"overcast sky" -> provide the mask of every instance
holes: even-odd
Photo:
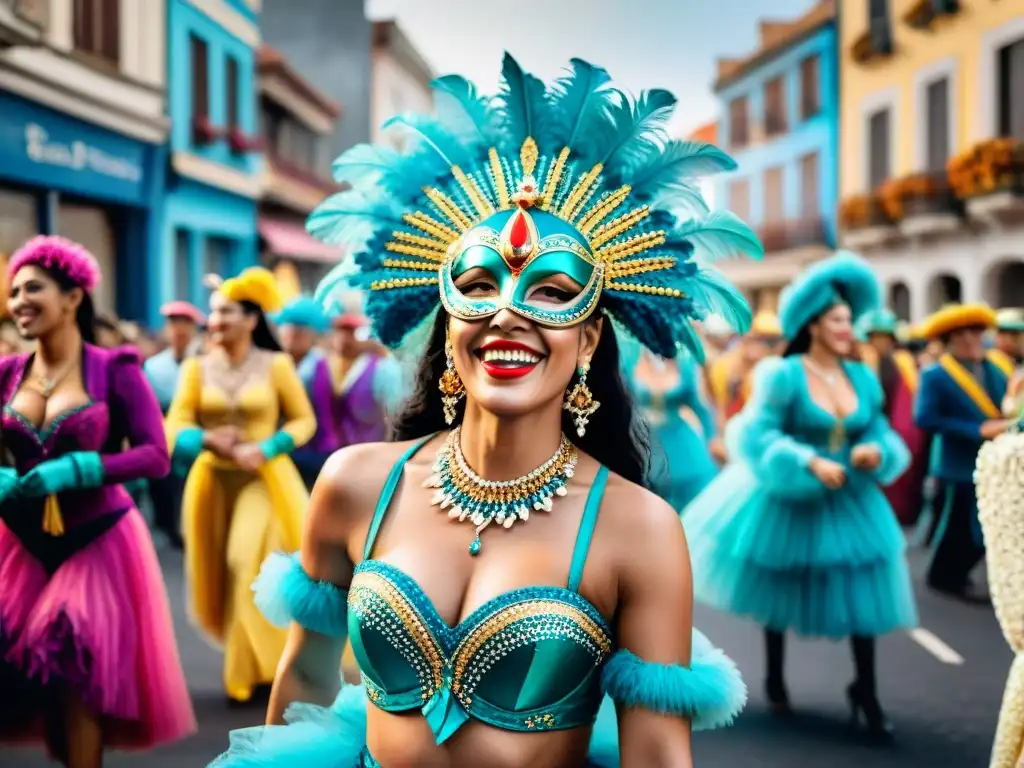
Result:
[[[618,82],[633,91],[660,86],[674,92],[680,101],[672,127],[679,136],[718,116],[718,108],[710,88],[717,56],[741,56],[755,49],[759,18],[792,19],[812,6],[815,0],[500,0],[367,0],[367,14],[374,19],[395,19],[439,74],[457,72],[476,82],[487,93],[497,87],[502,51],[509,50],[525,68],[547,81],[557,76],[571,57],[579,57],[605,67]]]

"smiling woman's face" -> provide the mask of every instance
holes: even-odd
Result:
[[[502,417],[515,417],[537,410],[554,401],[560,402],[578,366],[592,357],[600,336],[602,320],[599,316],[580,324],[555,328],[541,326],[508,309],[502,309],[492,316],[476,321],[449,318],[449,334],[455,366],[470,399],[486,411]],[[556,273],[530,286],[528,298],[531,304],[556,310],[578,296],[583,287],[564,274]],[[455,286],[468,298],[481,298],[498,295],[496,280],[484,269],[474,268],[459,276]]]

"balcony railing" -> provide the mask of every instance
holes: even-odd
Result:
[[[759,235],[766,253],[770,254],[787,250],[812,246],[829,246],[829,238],[823,217],[812,217],[804,219],[783,221],[764,225],[760,228]]]

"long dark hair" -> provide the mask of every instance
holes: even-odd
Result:
[[[844,289],[834,283],[832,287],[838,299],[830,303],[805,323],[793,339],[789,341],[783,352],[783,357],[802,354],[806,354],[809,350],[812,342],[810,327],[839,304],[849,304],[845,297]]]
[[[605,320],[598,345],[591,362],[587,382],[595,398],[601,405],[584,436],[578,437],[570,413],[563,411],[562,428],[578,448],[592,456],[611,471],[639,485],[645,485],[650,459],[650,442],[646,424],[635,416],[633,402],[620,373],[618,346],[611,322]],[[418,370],[415,388],[404,408],[391,423],[390,438],[396,441],[414,440],[450,428],[444,421],[442,402],[438,382],[446,366],[445,347],[447,314],[439,312]],[[461,423],[464,413],[464,399],[458,405],[455,424]]]
[[[278,352],[282,351],[282,347],[270,327],[263,310],[254,302],[243,300],[240,305],[244,314],[248,316],[253,316],[257,317],[257,323],[252,335],[253,344],[258,348],[269,351]]]
[[[62,271],[43,267],[43,269],[57,285],[60,291],[66,294],[77,288],[82,291],[82,299],[76,312],[76,325],[84,342],[91,344],[96,344],[96,316],[95,307],[91,295],[77,283],[70,279],[68,275]]]

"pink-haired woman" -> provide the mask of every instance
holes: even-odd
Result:
[[[36,341],[36,352],[0,359],[0,398],[6,465],[0,468],[0,659],[4,665],[4,700],[18,704],[0,711],[0,742],[43,741],[50,753],[70,768],[99,768],[107,748],[143,749],[186,737],[196,726],[179,659],[165,587],[147,527],[122,484],[129,481],[162,477],[170,466],[158,403],[142,372],[138,353],[128,348],[104,349],[94,345],[92,292],[101,277],[94,258],[81,246],[57,237],[39,237],[28,243],[10,259],[8,309],[22,337]]]

